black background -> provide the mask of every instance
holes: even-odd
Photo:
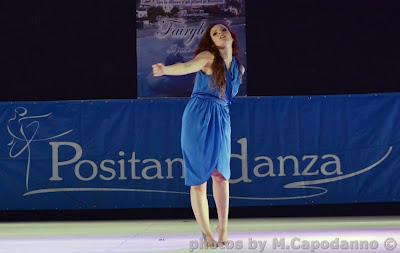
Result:
[[[399,25],[400,19],[396,2],[371,0],[357,1],[327,1],[313,0],[270,1],[252,0],[247,2],[247,52],[248,96],[333,94],[388,92],[399,91],[400,51]],[[72,1],[68,0],[20,1],[9,1],[0,2],[1,47],[0,66],[1,100],[119,99],[136,98],[136,69],[135,0],[92,0]]]

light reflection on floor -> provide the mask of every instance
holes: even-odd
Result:
[[[230,242],[225,248],[211,249],[204,249],[194,220],[170,220],[159,221],[155,220],[139,221],[80,222],[0,223],[0,253],[117,253],[140,252],[344,252],[400,252],[400,217],[362,217],[338,218],[323,218],[247,219],[230,219]],[[216,221],[212,219],[211,225],[215,229]]]

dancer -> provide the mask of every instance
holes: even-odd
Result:
[[[227,25],[218,23],[209,26],[202,38],[195,53],[195,57],[190,61],[183,63],[178,63],[168,66],[158,63],[152,66],[154,76],[173,75],[182,75],[197,72],[191,98],[184,111],[182,119],[181,145],[186,174],[185,185],[190,186],[190,193],[191,205],[197,222],[200,228],[207,246],[212,248],[224,245],[228,242],[229,185],[230,171],[231,141],[231,126],[228,106],[238,91],[245,68],[238,61],[239,50],[237,37]],[[214,240],[209,224],[209,208],[207,196],[207,182],[211,175],[213,194],[217,209],[218,217],[217,231],[218,235],[218,241]]]

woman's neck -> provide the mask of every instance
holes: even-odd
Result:
[[[232,59],[232,47],[224,47],[226,48],[219,49],[220,54],[223,59],[228,70],[229,70],[231,65]]]
[[[232,47],[225,47],[220,49],[219,50],[220,54],[223,59],[225,62],[229,62],[229,64],[232,60]]]

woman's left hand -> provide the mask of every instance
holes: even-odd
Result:
[[[240,65],[240,71],[242,75],[245,73],[245,67],[242,65]]]

